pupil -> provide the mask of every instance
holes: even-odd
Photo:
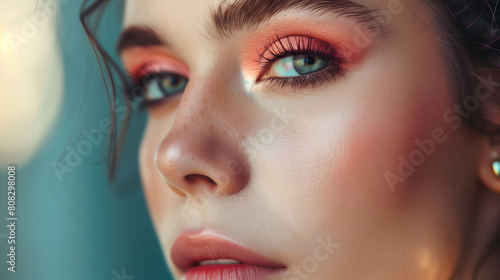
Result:
[[[305,58],[305,63],[309,65],[311,65],[315,64],[316,60],[316,58],[312,56],[308,56],[310,57]]]
[[[169,82],[171,86],[175,86],[178,85],[179,81],[178,77],[172,76],[171,78],[170,76],[170,80]]]

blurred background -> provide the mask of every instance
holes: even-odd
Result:
[[[79,21],[79,14],[83,0],[0,0],[0,183],[0,258],[2,262],[0,269],[0,279],[73,279],[135,280],[148,279],[171,279],[147,210],[138,171],[137,151],[147,116],[140,108],[134,111],[115,180],[111,184],[108,179],[107,158],[109,140],[110,106],[96,57]],[[8,271],[8,230],[7,168],[10,164],[16,167],[16,273]],[[113,51],[119,35],[124,1],[111,1],[111,5],[103,15],[98,31],[99,40],[107,50]],[[119,119],[125,113],[117,109]]]

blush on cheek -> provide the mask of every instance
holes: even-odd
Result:
[[[366,110],[364,116],[351,125],[357,128],[356,134],[351,137],[349,143],[351,169],[363,175],[356,177],[356,185],[360,192],[368,191],[374,195],[369,203],[376,205],[384,205],[390,209],[396,209],[400,211],[411,206],[422,195],[433,191],[429,183],[434,173],[432,166],[440,159],[432,153],[440,150],[437,143],[427,144],[434,147],[431,152],[422,150],[423,141],[427,143],[432,139],[433,131],[444,126],[442,114],[451,103],[450,98],[440,98],[436,99],[436,95],[442,93],[440,86],[432,88],[424,87],[412,87],[390,93],[395,96],[399,92],[404,92],[405,98],[394,98],[395,105],[387,106],[374,104]]]

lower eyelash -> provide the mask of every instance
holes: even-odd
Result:
[[[167,75],[178,75],[178,74],[166,72],[155,72],[147,69],[140,75],[134,75],[130,74],[129,77],[132,81],[132,85],[131,89],[127,92],[126,91],[126,95],[132,102],[137,101],[140,99],[139,104],[141,110],[147,109],[162,104],[165,100],[170,97],[165,97],[161,99],[150,101],[143,99],[144,95],[146,94],[147,88],[148,83],[157,76],[162,75],[166,76]],[[137,96],[138,91],[142,96]],[[132,90],[135,90],[135,94],[132,93]]]
[[[345,76],[341,69],[335,66],[336,65],[332,65],[322,70],[307,75],[297,76],[292,78],[288,77],[272,77],[262,80],[262,82],[269,84],[267,85],[284,87],[289,86],[295,89],[301,89],[310,87],[313,88],[318,86],[324,83],[340,77]]]
[[[146,77],[150,76],[150,73],[147,73],[144,75],[128,74],[128,77],[131,82],[125,93],[127,97],[133,101],[138,98],[138,93],[139,91],[142,95],[144,92],[144,85]]]

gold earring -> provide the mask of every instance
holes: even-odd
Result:
[[[497,160],[492,163],[492,167],[494,172],[498,179],[499,177],[500,179],[500,161],[498,160]]]

